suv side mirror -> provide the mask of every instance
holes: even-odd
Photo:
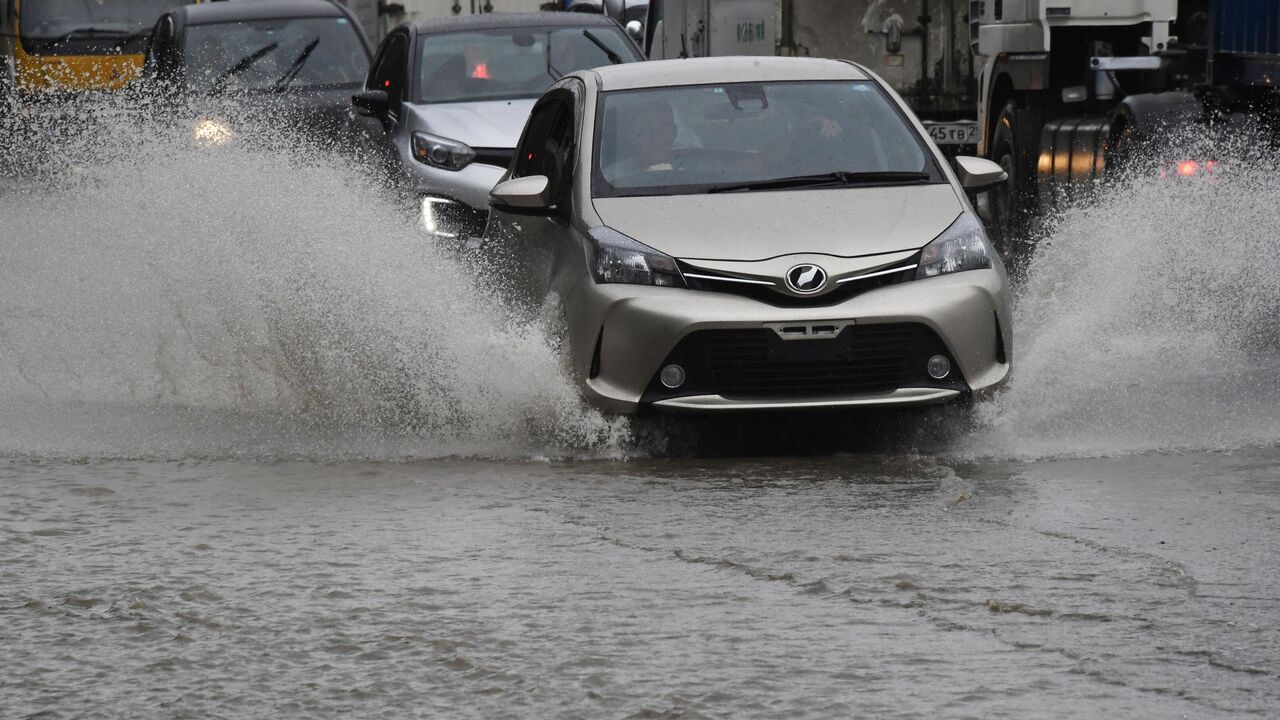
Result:
[[[1001,166],[989,160],[981,158],[968,156],[956,156],[955,161],[955,167],[957,175],[964,189],[973,192],[981,192],[1008,180],[1008,174]]]
[[[490,192],[491,204],[512,212],[528,214],[545,214],[552,209],[550,202],[551,189],[549,179],[543,175],[534,175],[504,181],[496,185]]]
[[[357,113],[364,116],[381,118],[386,115],[388,104],[388,96],[385,90],[365,90],[351,96],[351,103]]]

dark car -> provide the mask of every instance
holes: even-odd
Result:
[[[151,32],[143,73],[143,87],[153,89],[161,100],[160,107],[181,120],[190,120],[196,140],[218,145],[239,133],[238,124],[265,123],[291,131],[303,130],[325,139],[346,134],[350,127],[349,96],[361,86],[367,74],[371,56],[370,45],[354,16],[345,8],[327,0],[258,0],[183,6],[162,15]]]
[[[602,16],[579,13],[547,12],[482,15],[424,20],[402,24],[383,40],[363,91],[351,99],[377,149],[420,206],[422,225],[429,234],[443,238],[480,234],[488,214],[489,191],[506,170],[534,102],[553,83],[570,73],[590,68],[643,60],[639,50],[615,21]]]

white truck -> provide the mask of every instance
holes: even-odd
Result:
[[[971,3],[974,21],[974,52],[981,56],[979,116],[981,153],[1004,166],[1012,178],[1006,189],[992,195],[987,218],[996,238],[1008,252],[1030,214],[1070,197],[1077,188],[1094,186],[1110,170],[1135,158],[1134,148],[1185,123],[1230,127],[1242,119],[1263,121],[1264,127],[1280,128],[1280,97],[1274,83],[1280,76],[1280,1],[1262,0],[985,0]],[[1212,171],[1211,158],[1168,157],[1169,165],[1178,175],[1194,175]]]

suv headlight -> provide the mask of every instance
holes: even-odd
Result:
[[[619,283],[652,285],[668,287],[687,287],[674,258],[648,247],[621,233],[606,227],[597,227],[589,231],[591,254],[589,265],[593,276],[598,283]]]
[[[477,154],[472,148],[461,142],[421,132],[413,132],[412,137],[412,148],[414,157],[419,161],[425,164],[453,171],[461,170],[473,161]]]
[[[950,227],[923,249],[915,278],[920,279],[961,271],[992,268],[992,264],[989,246],[983,227],[976,217],[966,211]]]

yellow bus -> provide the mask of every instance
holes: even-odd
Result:
[[[159,16],[168,9],[190,3],[194,0],[0,0],[0,84],[28,93],[74,92],[96,90],[116,90],[126,86],[139,76],[150,31]]]

